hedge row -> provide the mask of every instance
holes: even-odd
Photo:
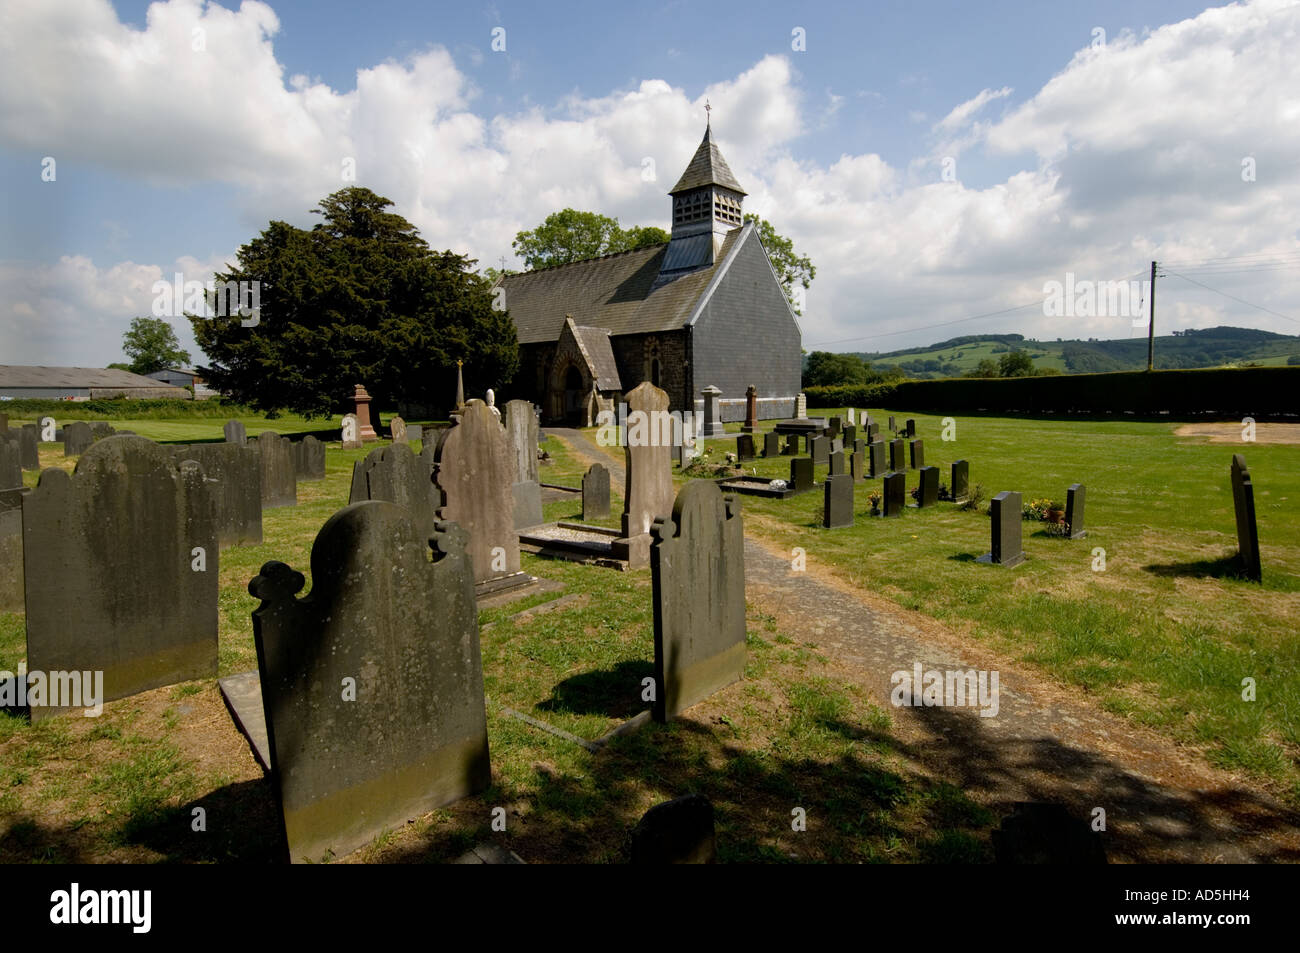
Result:
[[[961,378],[935,380],[888,382],[856,387],[813,387],[806,390],[809,406],[869,406],[946,413],[960,412],[1113,414],[1194,416],[1203,415],[1262,418],[1300,415],[1300,367],[1261,367],[1251,368],[1144,371],[999,379]]]
[[[78,420],[199,418],[227,418],[249,415],[255,412],[237,403],[229,403],[220,398],[199,401],[184,399],[160,398],[156,399],[100,399],[81,401],[73,401],[54,399],[20,399],[0,402],[0,411],[14,418],[29,418],[48,414],[59,420],[67,419]]]

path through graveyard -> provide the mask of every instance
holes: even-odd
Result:
[[[1300,861],[1300,817],[1235,775],[1209,767],[1198,756],[1154,732],[1108,714],[1070,690],[960,637],[936,621],[856,588],[818,569],[812,557],[806,571],[793,572],[788,548],[746,532],[746,599],[775,618],[780,629],[859,670],[858,681],[892,717],[900,751],[930,774],[955,784],[1002,817],[1019,801],[1054,801],[1065,805],[1075,817],[1091,819],[1095,807],[1105,809],[1106,845],[1111,861],[1224,863]],[[982,718],[977,707],[895,707],[890,704],[892,672],[913,670],[918,661],[923,670],[996,670],[999,674],[998,713]],[[546,428],[583,457],[606,464],[616,485],[623,481],[622,468],[581,432],[567,428]]]

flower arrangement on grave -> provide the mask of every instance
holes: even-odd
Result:
[[[1046,498],[1040,498],[1024,504],[1022,511],[1022,516],[1024,520],[1047,521],[1047,514],[1052,501]]]
[[[870,504],[872,513],[878,514],[880,510],[880,504],[882,497],[881,491],[877,490],[872,490],[868,495],[868,500]]]
[[[952,499],[947,485],[941,482],[939,485],[937,493],[937,499],[941,501],[951,501]]]

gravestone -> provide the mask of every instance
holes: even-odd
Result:
[[[787,434],[782,451],[783,455],[797,455],[799,452],[799,434]]]
[[[883,480],[882,495],[883,513],[884,517],[894,517],[901,516],[905,505],[906,489],[904,472],[891,471],[885,474]]]
[[[0,490],[21,487],[23,483],[19,440],[13,437],[13,430],[0,435]]]
[[[844,449],[844,445],[842,437],[835,437],[831,439],[829,454],[841,453]]]
[[[969,496],[969,466],[967,460],[958,460],[951,464],[950,477],[950,494],[953,502],[964,502]]]
[[[737,436],[737,461],[753,460],[756,456],[753,435],[746,433]]]
[[[1247,577],[1255,581],[1262,581],[1262,573],[1255,508],[1253,496],[1253,483],[1243,456],[1239,454],[1234,454],[1230,470],[1230,476],[1234,501],[1234,508],[1239,548],[1239,558]]]
[[[381,501],[395,504],[404,508],[418,531],[426,539],[435,534],[441,497],[433,482],[429,462],[414,453],[407,443],[395,443],[373,449],[366,457],[354,463],[348,504],[369,501]]]
[[[372,399],[362,384],[356,384],[352,398],[355,407],[353,412],[357,426],[357,439],[363,443],[378,440],[378,435],[374,429],[370,417],[369,405]]]
[[[359,423],[355,414],[345,414],[342,419],[340,437],[343,450],[359,449],[363,446],[359,433]]]
[[[829,475],[844,475],[846,472],[846,463],[844,451],[840,450],[832,453],[828,456]]]
[[[629,562],[640,568],[649,561],[650,531],[655,519],[668,514],[673,508],[673,492],[670,451],[656,422],[666,419],[669,403],[667,393],[648,382],[642,382],[627,395],[628,415],[628,436],[625,442],[625,487],[622,532],[625,539],[636,541],[634,546],[629,542]]]
[[[864,456],[861,441],[857,441],[858,446],[849,457],[850,474],[855,483],[863,482],[866,478]]]
[[[904,441],[897,438],[889,441],[889,467],[891,471],[903,472],[907,469],[904,454]]]
[[[909,448],[910,452],[910,468],[918,470],[925,466],[923,441],[919,439],[910,440]]]
[[[758,401],[757,394],[757,390],[754,385],[750,385],[747,389],[746,396],[746,418],[742,430],[748,433],[752,433],[756,431],[758,427],[757,407]]]
[[[885,450],[885,445],[883,441],[877,440],[867,445],[869,469],[868,473],[869,477],[874,479],[883,476],[886,471]]]
[[[312,862],[345,855],[391,829],[488,787],[491,777],[474,585],[465,532],[453,523],[440,522],[429,540],[404,508],[391,503],[371,501],[349,505],[332,516],[317,535],[311,554],[312,588],[309,596],[298,599],[305,577],[281,562],[267,562],[247,588],[261,603],[252,615],[273,783],[277,789],[289,861]]]
[[[176,463],[170,450],[138,436],[119,436],[96,442],[79,460],[73,473],[48,468],[23,502],[23,539],[28,666],[33,671],[103,671],[102,700],[108,701],[181,681],[217,675],[219,546],[211,491],[197,462]],[[60,708],[32,706],[33,721],[52,715]]]
[[[7,432],[9,430],[8,413],[0,413],[0,434]]]
[[[0,491],[0,612],[20,613],[24,611],[23,547],[21,499],[20,490]]]
[[[805,394],[799,393],[796,398],[795,419],[807,419],[807,406]]]
[[[473,567],[475,583],[481,585],[521,574],[518,537],[514,526],[512,484],[513,467],[504,430],[484,401],[470,399],[451,427],[441,433],[434,454],[433,478],[442,495],[437,519],[455,522],[469,534],[468,551]]]
[[[847,474],[834,474],[827,477],[824,486],[824,500],[823,527],[830,529],[852,526],[854,521],[854,494],[852,477]]]
[[[763,454],[764,458],[769,458],[781,455],[780,442],[780,435],[773,431],[768,431],[763,434],[764,445]]]
[[[1021,563],[1025,558],[1022,547],[1022,500],[1020,492],[1004,491],[994,496],[990,504],[991,528],[991,551],[980,557],[977,561],[1013,567]]]
[[[226,442],[241,445],[245,445],[247,441],[246,429],[244,423],[231,419],[223,427],[224,438]]]
[[[846,413],[848,426],[856,426],[857,422],[856,413],[854,408],[848,408]]]
[[[1085,485],[1076,483],[1071,485],[1067,490],[1067,502],[1065,519],[1071,539],[1082,539],[1087,537],[1085,522]]]
[[[938,501],[939,471],[937,467],[932,466],[919,468],[919,491],[917,495],[917,508],[922,508],[935,505]]]
[[[842,429],[842,419],[837,416],[829,418],[826,435],[833,438],[840,436]]]
[[[873,421],[867,424],[866,427],[867,438],[868,443],[874,442],[878,438],[879,432],[879,424]]]
[[[737,495],[724,495],[715,483],[696,479],[683,486],[670,512],[655,518],[651,562],[653,594],[656,692],[653,710],[654,719],[663,723],[742,677],[745,661],[746,620],[744,573],[744,543],[740,499]]]
[[[93,433],[88,423],[81,421],[67,423],[63,430],[64,453],[65,457],[81,456],[94,442]]]
[[[830,438],[826,436],[814,436],[810,442],[810,456],[814,465],[827,465],[829,460],[830,450]]]
[[[407,437],[408,441],[423,441],[424,439],[423,429],[421,425],[407,425]]]
[[[511,484],[513,524],[517,530],[540,525],[545,521],[542,503],[540,482],[522,482]]]
[[[537,418],[531,403],[525,400],[512,400],[507,403],[504,423],[509,457],[512,468],[512,489],[514,526],[519,529],[543,523],[543,513],[538,465],[539,432]]]
[[[23,470],[36,471],[40,470],[39,455],[39,435],[37,426],[33,424],[25,424],[17,431],[19,444],[20,462]]]
[[[254,442],[260,457],[262,477],[262,503],[264,509],[296,505],[296,479],[297,469],[290,441],[272,431],[267,431],[258,435]]]
[[[814,484],[812,459],[808,457],[798,457],[791,460],[789,485],[797,492],[810,490]]]
[[[90,425],[93,435],[96,440],[104,439],[115,434],[115,430],[107,421],[91,421]]]
[[[720,404],[721,390],[715,386],[711,385],[701,391],[703,398],[703,429],[700,435],[708,438],[725,436],[725,429],[720,416],[721,411]]]
[[[894,414],[888,417],[888,428],[891,433],[896,433],[897,431],[896,423]]]
[[[601,464],[597,463],[591,466],[584,475],[582,483],[582,491],[583,521],[609,518],[611,505],[610,477],[608,469]]]
[[[176,465],[186,460],[195,460],[201,467],[213,501],[218,541],[222,548],[237,545],[254,545],[263,542],[261,481],[262,477],[260,457],[255,447],[233,443],[216,443],[169,447]]]
[[[917,432],[916,427],[915,419],[909,418],[905,422],[906,434],[908,438],[915,438]]]
[[[716,864],[716,845],[713,806],[706,796],[698,794],[690,794],[655,806],[645,813],[634,828],[631,837],[631,863],[645,865],[682,864]]]
[[[406,422],[399,416],[395,416],[390,421],[389,427],[391,440],[395,443],[405,443],[408,439]]]
[[[843,447],[850,452],[855,445],[857,438],[857,427],[851,424],[844,427],[841,434]]]
[[[325,445],[311,435],[307,435],[302,439],[291,443],[291,447],[294,458],[296,476],[298,480],[311,481],[323,480],[325,476]]]

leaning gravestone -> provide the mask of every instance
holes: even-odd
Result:
[[[884,475],[882,492],[883,498],[883,516],[888,517],[894,517],[901,516],[905,505],[906,488],[905,483],[905,472],[889,472]]]
[[[673,509],[673,490],[669,441],[662,440],[661,423],[668,410],[669,401],[667,393],[648,382],[642,382],[627,395],[628,415],[627,438],[625,442],[625,489],[622,525],[623,538],[637,542],[627,544],[631,563],[638,567],[644,566],[649,559],[650,530],[656,518],[667,515]]]
[[[408,444],[394,443],[373,449],[367,456],[354,464],[349,500],[349,504],[367,501],[382,501],[402,506],[423,538],[429,538],[435,533],[440,495],[433,483],[428,463],[412,452]]]
[[[241,422],[233,419],[227,422],[223,428],[224,438],[226,442],[243,446],[247,443],[247,438],[245,425]]]
[[[21,466],[23,470],[36,471],[40,469],[39,456],[39,438],[38,429],[35,424],[25,424],[17,431],[19,446]]]
[[[829,475],[833,476],[838,475],[842,475],[846,473],[846,461],[844,452],[841,450],[830,454],[828,458]]]
[[[969,497],[969,465],[967,460],[958,460],[951,464],[950,489],[950,495],[953,502],[963,502]]]
[[[506,403],[505,426],[509,454],[514,468],[512,489],[514,526],[518,529],[538,525],[544,521],[537,459],[539,442],[537,418],[531,402],[523,400],[513,400]]]
[[[898,472],[902,472],[906,470],[906,463],[904,457],[904,440],[896,439],[889,441],[889,467],[891,471]]]
[[[611,502],[609,469],[596,462],[587,470],[582,481],[582,517],[584,521],[608,518],[610,514]]]
[[[789,485],[797,492],[801,492],[809,490],[814,486],[813,460],[808,457],[798,457],[791,460]]]
[[[1082,539],[1087,537],[1085,525],[1085,486],[1077,483],[1071,485],[1067,490],[1067,502],[1065,519],[1071,539]]]
[[[176,463],[170,450],[137,436],[117,436],[96,443],[81,457],[73,473],[47,468],[35,489],[23,499],[23,538],[28,666],[33,671],[102,671],[102,701],[109,701],[173,683],[216,676],[217,662],[219,546],[211,491],[197,462]],[[35,721],[75,706],[32,706]]]
[[[476,584],[484,584],[520,575],[520,554],[513,514],[512,478],[514,469],[509,453],[505,431],[490,408],[482,400],[470,399],[452,426],[442,432],[432,456],[434,462],[433,479],[442,496],[437,519],[457,522],[469,535],[468,550]]]
[[[935,505],[938,500],[939,468],[931,466],[919,469],[919,491],[917,495],[917,507],[922,508]]]
[[[886,472],[885,453],[885,445],[883,441],[877,440],[868,444],[868,458],[869,466],[868,475],[874,479],[882,476]]]
[[[716,843],[713,806],[706,796],[698,794],[690,794],[650,808],[637,823],[631,835],[631,863],[641,865],[686,864],[716,864]]]
[[[473,576],[464,530],[443,521],[429,540],[404,508],[374,501],[348,505],[326,521],[311,550],[312,591],[298,599],[304,575],[279,562],[267,562],[248,590],[262,602],[252,615],[273,782],[277,786],[289,861],[313,862],[350,853],[383,832],[488,787],[490,766]],[[430,562],[430,543],[438,556]]]
[[[94,436],[89,424],[83,421],[77,421],[66,424],[63,430],[64,452],[65,457],[81,456],[94,442]]]
[[[1262,575],[1255,507],[1253,497],[1253,484],[1243,456],[1239,454],[1234,454],[1230,472],[1239,549],[1239,557],[1247,577],[1255,581],[1262,581]]]
[[[651,556],[654,622],[656,696],[652,713],[656,721],[666,722],[688,708],[742,677],[745,661],[746,619],[744,571],[744,539],[739,496],[724,496],[716,484],[699,480],[688,483],[677,496],[670,514],[655,518]]]
[[[262,508],[272,508],[297,505],[296,491],[297,469],[290,440],[270,431],[259,434],[255,440],[255,445],[260,456],[262,479]]]
[[[920,470],[925,466],[923,441],[919,439],[911,440],[909,445],[910,453],[910,468]]]
[[[302,481],[316,481],[325,479],[325,445],[312,435],[308,435],[301,439],[291,443],[296,477]]]
[[[408,440],[406,423],[399,415],[390,420],[389,426],[391,439],[393,443],[404,443]]]
[[[218,540],[221,547],[259,544],[263,541],[262,523],[261,462],[257,450],[253,447],[232,442],[170,447],[176,465],[185,460],[194,460],[200,464],[213,499]]]
[[[823,527],[829,529],[852,526],[854,521],[854,494],[852,477],[847,474],[834,474],[826,478],[824,496]]]
[[[768,458],[779,456],[781,452],[780,447],[780,435],[773,431],[764,432],[763,439],[763,454],[764,458]]]
[[[830,452],[830,438],[826,436],[816,436],[811,439],[810,448],[810,455],[814,465],[828,465]]]
[[[756,455],[753,434],[745,433],[737,436],[737,461],[745,461],[754,459]]]
[[[1022,547],[1022,500],[1020,492],[1004,491],[994,496],[990,504],[991,528],[991,550],[976,561],[1013,567],[1023,562],[1025,558]]]

